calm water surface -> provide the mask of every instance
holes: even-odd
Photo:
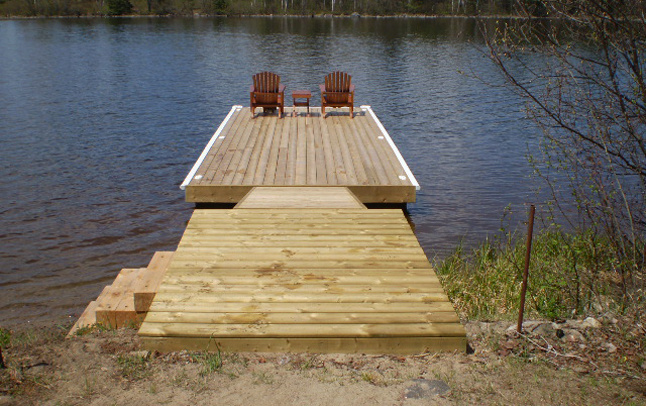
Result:
[[[264,69],[278,72],[289,89],[304,88],[314,91],[325,74],[333,70],[350,71],[357,88],[356,105],[371,104],[394,139],[422,186],[417,203],[408,206],[419,238],[429,257],[446,255],[460,240],[470,247],[498,230],[504,208],[510,203],[517,213],[525,212],[523,204],[532,199],[530,169],[525,158],[527,147],[534,144],[537,131],[524,117],[522,101],[500,84],[500,76],[482,53],[474,21],[459,19],[364,19],[253,18],[179,19],[93,19],[0,21],[0,323],[58,321],[78,314],[123,267],[144,267],[155,250],[174,250],[192,210],[178,187],[232,104],[247,104],[251,75]]]

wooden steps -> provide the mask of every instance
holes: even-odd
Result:
[[[136,289],[134,292],[134,307],[136,312],[147,312],[150,306],[173,256],[174,252],[156,252],[146,269],[147,271],[139,274],[136,283]]]
[[[67,335],[73,336],[79,329],[99,324],[110,328],[137,327],[141,324],[150,305],[173,255],[173,252],[155,252],[147,268],[137,268],[133,269],[127,268],[122,269],[112,284],[105,287],[97,299],[89,304]]]

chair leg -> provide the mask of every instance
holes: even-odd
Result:
[[[251,119],[254,119],[255,117],[255,107],[252,106],[251,109]]]
[[[323,118],[326,118],[325,107],[323,104],[321,108],[321,113]]]
[[[353,107],[351,104],[350,109],[350,118],[353,118]]]

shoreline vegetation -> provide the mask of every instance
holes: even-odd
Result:
[[[535,232],[532,245],[525,317],[552,321],[608,314],[629,318],[636,324],[644,319],[646,307],[642,267],[646,260],[646,246],[642,240],[637,242],[633,258],[622,258],[617,255],[612,240],[591,230],[565,232],[557,227],[549,227]],[[476,248],[468,252],[459,245],[451,255],[440,261],[435,261],[434,266],[443,286],[463,321],[511,321],[517,318],[519,310],[519,295],[525,260],[525,245],[524,236],[505,231],[499,236],[486,240]],[[646,350],[646,336],[642,344]]]
[[[109,17],[113,16],[132,17],[184,17],[243,16],[346,17],[479,17],[502,18],[515,16],[513,0],[490,0],[486,1],[468,0],[410,0],[406,1],[382,0],[220,0],[30,0],[0,0],[0,18],[69,17]]]

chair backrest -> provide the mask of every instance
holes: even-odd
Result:
[[[325,77],[325,89],[328,94],[327,97],[328,102],[335,103],[344,102],[348,102],[351,82],[351,76],[345,72],[336,71],[329,74]]]
[[[274,73],[265,71],[257,74],[253,76],[254,91],[258,93],[278,93],[280,85],[280,76]]]

